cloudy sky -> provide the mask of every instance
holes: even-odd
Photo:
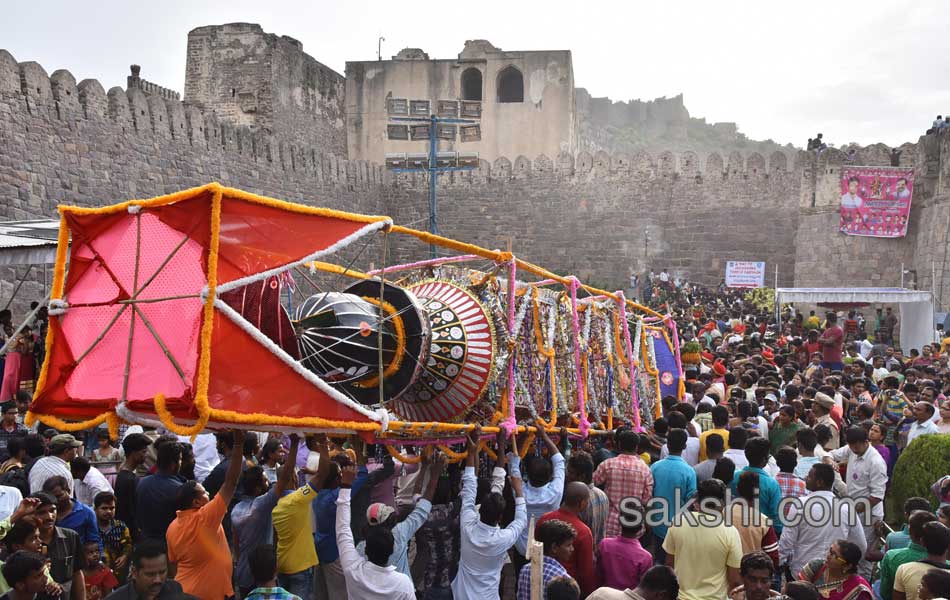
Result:
[[[506,50],[572,49],[576,84],[596,96],[607,96],[614,100],[649,99],[683,93],[690,115],[713,121],[733,121],[750,137],[800,145],[819,129],[834,144],[915,141],[938,113],[950,113],[950,5],[941,0],[899,1],[895,0],[767,2],[721,0],[714,2],[571,1],[389,2],[373,0],[269,0],[165,0],[158,2],[43,0],[6,3],[0,30],[0,44],[20,61],[37,60],[50,72],[67,67],[77,79],[98,78],[106,88],[124,84],[130,62],[141,64],[143,78],[180,91],[183,87],[187,31],[198,26],[240,21],[260,23],[266,31],[296,37],[313,57],[342,73],[347,60],[375,59],[378,36],[384,36],[383,57],[391,56],[404,47],[420,47],[436,58],[455,57],[467,39],[484,38]]]

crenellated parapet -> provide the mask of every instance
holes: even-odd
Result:
[[[725,157],[717,153],[702,154],[692,151],[679,152],[665,151],[655,155],[641,150],[634,155],[615,154],[599,151],[593,154],[583,151],[576,154],[561,152],[554,159],[543,154],[531,158],[524,156],[511,157],[501,156],[490,162],[482,160],[480,167],[466,175],[454,175],[452,179],[490,179],[501,181],[512,179],[543,178],[551,177],[585,179],[595,178],[630,179],[677,179],[686,177],[709,181],[730,180],[764,180],[788,177],[790,156],[783,152],[774,152],[768,159],[755,152],[744,155],[734,151]],[[402,178],[403,182],[413,178]]]
[[[129,88],[113,87],[107,91],[97,79],[86,79],[78,83],[69,70],[59,69],[50,74],[37,62],[19,62],[7,51],[0,48],[0,102],[10,105],[11,110],[48,118],[55,127],[58,122],[66,129],[73,123],[114,127],[124,136],[134,135],[151,142],[176,144],[239,156],[282,171],[308,173],[318,181],[355,186],[382,186],[386,175],[381,166],[360,161],[351,161],[328,153],[316,141],[312,147],[302,143],[299,138],[276,135],[259,127],[240,125],[218,118],[216,113],[179,100],[177,93],[140,79],[134,69]]]

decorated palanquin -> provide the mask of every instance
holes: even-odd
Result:
[[[565,426],[579,436],[608,431],[624,422],[641,428],[658,415],[662,396],[683,397],[676,324],[668,317],[624,299],[623,293],[598,290],[503,253],[394,225],[388,217],[359,215],[279,201],[211,184],[170,195],[100,208],[60,207],[61,225],[52,294],[46,356],[29,418],[68,431],[107,423],[114,433],[121,421],[162,427],[182,435],[232,427],[292,431],[357,432],[387,442],[453,442],[477,423],[488,434],[500,427],[532,431],[539,419],[549,428]],[[385,264],[393,248],[407,248],[428,243],[443,250],[439,258],[401,265]],[[368,253],[374,269],[352,264]]]

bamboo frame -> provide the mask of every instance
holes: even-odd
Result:
[[[373,433],[382,440],[437,434],[462,434],[476,428],[472,423],[429,423],[398,421],[341,421],[316,417],[285,417],[211,408],[208,403],[210,359],[215,297],[221,210],[224,196],[302,214],[321,216],[371,224],[389,221],[387,217],[362,215],[329,209],[310,207],[265,197],[211,183],[206,185],[146,200],[134,200],[99,208],[60,206],[61,219],[51,298],[62,302],[69,242],[67,215],[107,215],[125,212],[136,214],[143,208],[156,208],[211,193],[211,232],[207,263],[208,281],[204,300],[194,402],[197,417],[184,423],[167,410],[164,394],[157,394],[154,401],[156,415],[165,427],[180,435],[196,435],[208,424],[254,428],[269,427],[303,430],[309,429]],[[488,259],[500,265],[512,262],[514,267],[543,279],[527,285],[535,288],[559,283],[567,288],[581,289],[592,296],[611,299],[639,312],[662,319],[664,315],[616,294],[580,283],[573,276],[561,276],[541,267],[517,258],[512,253],[486,249],[422,231],[385,223],[383,233],[399,233],[470,256]],[[111,430],[117,427],[120,418],[115,407],[92,418],[79,422],[64,421],[53,415],[27,413],[27,423],[43,420],[68,432],[108,421]],[[509,408],[506,390],[500,409],[491,424],[481,428],[485,434],[496,434],[500,428],[513,433],[535,434],[539,427],[499,421],[506,418]],[[318,270],[369,280],[372,275],[320,261],[312,261],[306,265]],[[37,396],[46,387],[54,333],[52,327],[47,337],[47,353],[36,387]],[[609,430],[584,429],[573,427],[568,432],[579,436],[609,434]],[[543,424],[546,431],[557,431],[556,418]],[[382,273],[398,271],[401,265],[387,267],[384,261]],[[121,310],[131,305],[135,314],[136,293]],[[129,363],[127,359],[123,397],[127,386]],[[442,263],[458,262],[460,257],[448,257]],[[613,425],[613,410],[608,411],[608,424]],[[166,352],[181,375],[180,368]],[[163,265],[174,255],[174,250]]]

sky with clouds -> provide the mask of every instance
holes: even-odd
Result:
[[[142,64],[142,78],[179,90],[183,88],[187,31],[198,26],[240,21],[260,23],[265,31],[294,37],[318,60],[342,73],[347,60],[370,60],[376,57],[378,36],[383,35],[383,57],[389,57],[404,47],[421,47],[434,58],[454,58],[468,39],[484,38],[505,50],[571,49],[576,83],[596,97],[607,96],[614,100],[649,99],[683,93],[691,116],[736,123],[749,137],[799,145],[819,130],[828,142],[895,145],[918,138],[938,113],[950,113],[950,4],[942,0],[899,1],[895,0],[764,2],[670,0],[666,2],[530,0],[433,3],[391,2],[372,0],[270,0],[165,0],[158,2],[45,0],[7,3],[0,27],[0,45],[21,61],[35,60],[51,71],[68,68],[77,79],[96,78],[107,88],[124,84],[130,63]]]

